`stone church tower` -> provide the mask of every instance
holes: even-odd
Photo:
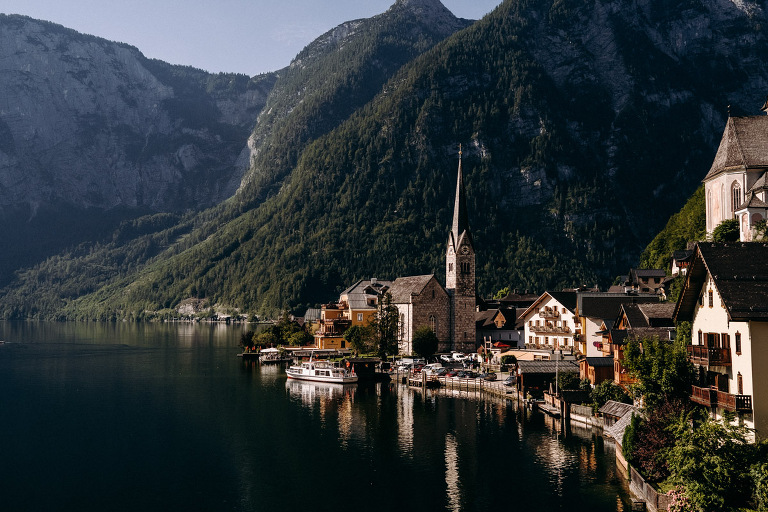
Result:
[[[469,227],[461,160],[462,154],[460,150],[458,172],[452,228],[448,238],[446,257],[446,290],[450,297],[450,342],[453,350],[464,352],[474,352],[476,348],[475,308],[476,304],[475,281],[475,252]]]

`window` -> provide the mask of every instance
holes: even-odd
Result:
[[[703,344],[703,334],[701,330],[699,330],[698,333],[698,344],[701,345]]]
[[[461,265],[461,270],[462,274],[469,274],[470,272],[470,263],[468,262],[462,262]]]
[[[738,331],[735,335],[735,350],[737,355],[741,355],[742,350],[741,347],[741,335]]]
[[[564,307],[562,307],[562,314],[565,314],[566,312],[566,308]]]
[[[736,394],[742,395],[744,394],[743,379],[742,374],[739,372],[737,375],[737,387],[738,393]]]
[[[731,207],[732,211],[736,211],[742,202],[742,193],[740,184],[738,182],[734,181],[731,188],[731,196],[732,201]]]
[[[448,265],[448,269],[451,274],[454,270],[453,269],[453,263],[449,263]]]
[[[711,309],[713,306],[713,290],[710,289],[708,292],[708,304]]]
[[[726,349],[730,349],[730,335],[727,333],[722,333],[721,336],[721,344],[722,348]]]
[[[434,315],[430,315],[429,320],[430,329],[434,332],[436,332],[436,319]]]
[[[363,320],[363,313],[358,313],[357,316],[357,320],[358,322],[362,322]]]

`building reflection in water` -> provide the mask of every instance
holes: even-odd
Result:
[[[415,392],[405,392],[400,395],[400,399],[397,403],[397,408],[398,446],[402,455],[413,458],[414,440],[414,414]]]
[[[453,434],[450,433],[446,435],[445,454],[445,461],[446,471],[445,475],[447,490],[448,511],[461,511],[461,491],[459,483],[459,467],[458,442]]]

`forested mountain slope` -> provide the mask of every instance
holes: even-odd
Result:
[[[453,35],[401,69],[370,102],[322,136],[299,138],[308,142],[271,175],[269,188],[251,184],[261,171],[257,160],[273,150],[256,140],[252,174],[233,201],[190,222],[188,233],[173,227],[121,243],[85,248],[27,272],[4,298],[16,315],[27,315],[27,292],[42,281],[56,287],[67,282],[63,264],[86,271],[110,253],[116,263],[103,287],[88,295],[50,296],[46,308],[75,317],[112,317],[176,307],[184,298],[195,297],[252,311],[302,307],[333,298],[342,287],[361,277],[393,278],[399,275],[435,272],[442,279],[445,240],[450,220],[459,142],[465,144],[464,163],[470,217],[478,258],[478,291],[484,295],[506,285],[538,291],[582,284],[606,284],[636,262],[642,249],[698,186],[714,156],[730,104],[734,113],[755,113],[764,98],[768,71],[760,56],[767,54],[762,4],[721,0],[645,1],[508,0],[486,18]],[[145,266],[142,257],[125,257],[127,249],[156,243],[157,255]],[[314,119],[335,119],[325,111],[310,116],[307,125]]]

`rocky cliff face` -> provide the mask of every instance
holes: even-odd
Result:
[[[235,192],[248,160],[240,158],[249,133],[273,83],[273,76],[252,78],[233,75],[212,75],[193,69],[176,67],[147,59],[135,48],[76,33],[52,24],[21,17],[1,15],[0,20],[0,212],[26,207],[32,212],[43,203],[63,203],[79,208],[139,208],[151,211],[194,209],[216,204]]]

